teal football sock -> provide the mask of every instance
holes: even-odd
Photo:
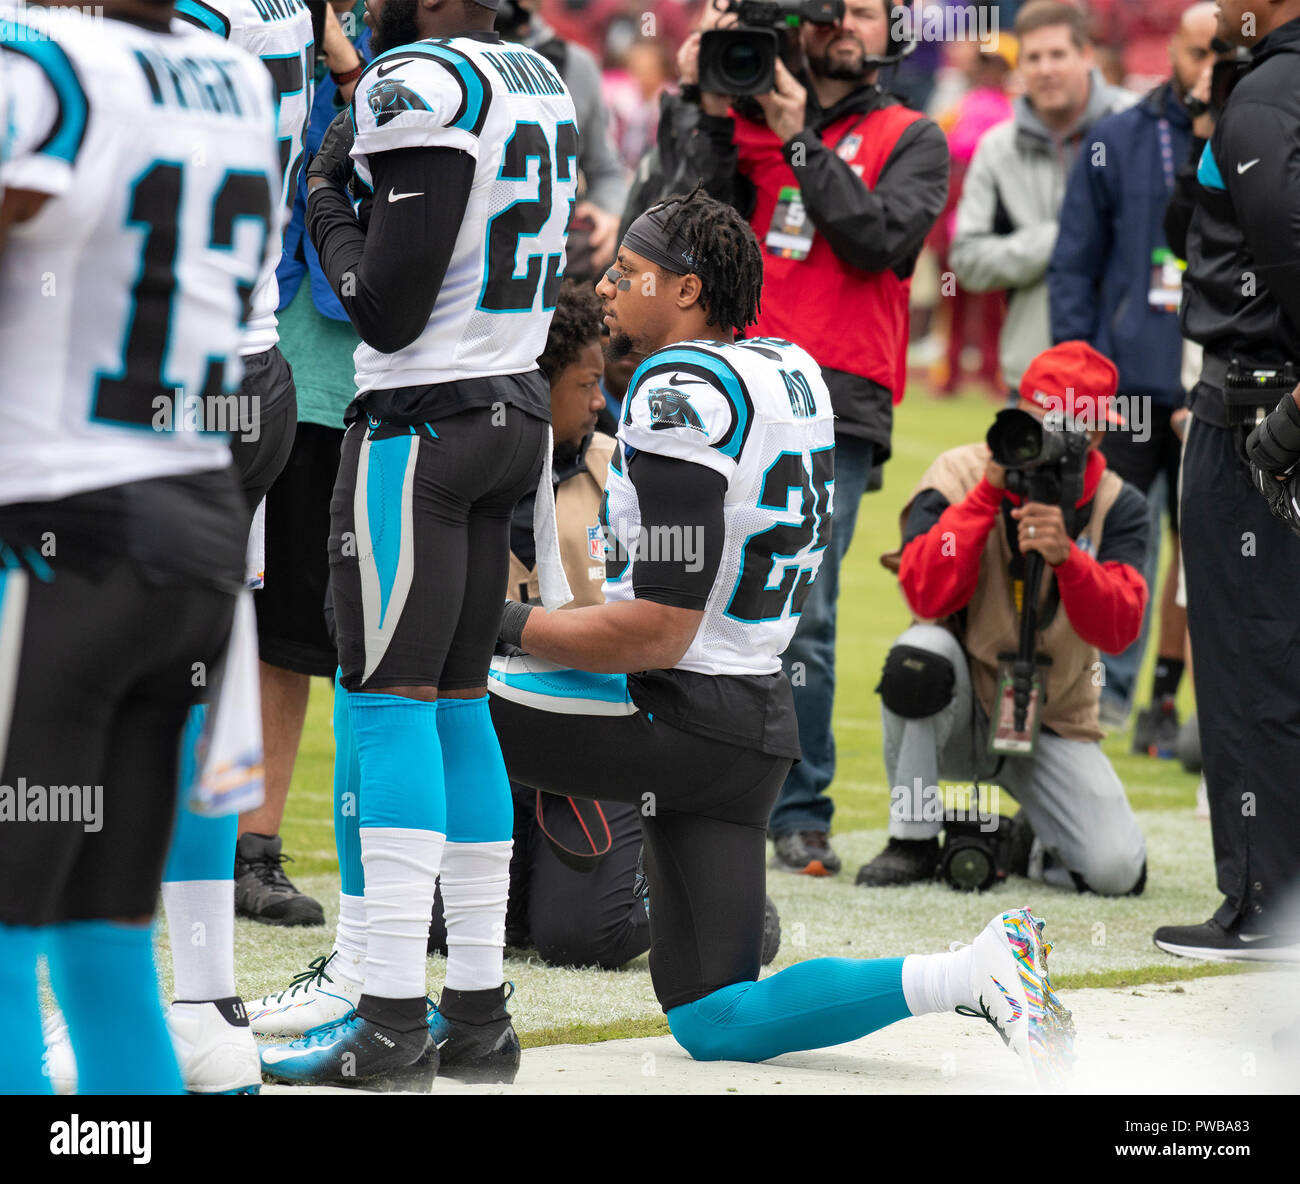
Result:
[[[151,928],[98,920],[63,923],[48,928],[47,951],[52,985],[66,1020],[77,1068],[79,1094],[178,1094],[184,1090],[160,1000],[157,973],[153,956]]]
[[[826,1047],[854,1040],[911,1015],[902,989],[902,958],[872,959],[819,958],[798,963],[761,981],[736,983],[666,1012],[670,1028],[677,1041],[696,1060],[762,1061],[788,1052]]]
[[[356,747],[353,739],[349,708],[349,692],[342,685],[340,676],[336,674],[334,694],[333,725],[335,746],[333,785],[335,840],[341,881],[341,891],[345,896],[360,897],[364,895],[364,873],[361,861],[360,826],[360,766]]]
[[[37,969],[43,930],[35,927],[0,925],[0,1005],[6,1018],[4,1051],[0,1058],[0,1095],[50,1094],[50,1081],[41,1073],[44,1044],[38,992]]]
[[[449,841],[473,843],[508,841],[513,835],[514,812],[510,785],[497,737],[492,722],[487,695],[472,699],[439,699],[436,719],[445,773],[447,800],[447,834]]]

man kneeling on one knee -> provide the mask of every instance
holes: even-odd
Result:
[[[1146,502],[1139,491],[1108,470],[1099,446],[1106,426],[1121,422],[1112,405],[1118,374],[1111,362],[1083,342],[1065,342],[1038,355],[1021,380],[1019,408],[1043,421],[1045,430],[1087,432],[1087,449],[1066,473],[1059,504],[1024,499],[1008,489],[1008,474],[982,442],[942,453],[927,470],[901,513],[902,549],[883,561],[896,570],[915,623],[894,642],[880,686],[886,767],[892,791],[888,847],[858,872],[857,884],[884,886],[930,879],[939,863],[940,821],[911,786],[936,787],[944,780],[1001,785],[1020,804],[1019,824],[1033,829],[1028,863],[1010,868],[1068,888],[1111,896],[1140,892],[1146,879],[1145,842],[1123,788],[1100,744],[1098,705],[1104,674],[1098,651],[1119,652],[1138,635],[1148,594],[1141,571],[1148,527]],[[1020,635],[1027,556],[1034,551],[1043,558],[1035,637],[1038,660],[1037,730],[1029,753],[1005,751],[1025,748],[1032,726],[1004,710]],[[1003,718],[1000,740],[991,737],[990,716]]]

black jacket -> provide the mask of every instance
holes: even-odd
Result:
[[[807,127],[786,146],[787,158],[797,144],[803,144],[804,163],[799,167],[802,199],[809,218],[840,260],[866,271],[891,269],[902,279],[911,275],[925,237],[944,207],[947,194],[949,159],[945,136],[935,123],[923,118],[904,131],[885,164],[874,190],[866,187],[843,159],[821,142],[820,132],[842,117],[897,104],[899,99],[876,86],[864,86],[823,111],[808,85]],[[756,196],[751,182],[737,171],[738,155],[733,141],[734,119],[703,114],[676,96],[665,99],[659,132],[659,147],[665,175],[687,190],[698,179],[710,195],[731,205],[748,218],[753,210]],[[889,456],[893,402],[888,389],[862,376],[823,367],[823,374],[835,408],[837,433],[868,439],[875,443],[877,464]],[[756,104],[742,105],[742,110],[761,123],[762,113]]]
[[[1261,365],[1300,362],[1300,18],[1273,31],[1253,48],[1251,66],[1230,96],[1198,168],[1195,206],[1187,233],[1187,270],[1181,320],[1184,335],[1202,344],[1208,353]]]

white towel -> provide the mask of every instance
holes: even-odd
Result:
[[[201,771],[190,790],[190,807],[199,815],[214,816],[245,812],[263,805],[264,779],[256,618],[250,591],[240,592],[226,655],[210,686],[211,698],[203,733],[199,741],[196,765]]]
[[[556,516],[552,467],[553,440],[551,428],[548,424],[546,449],[534,505],[533,532],[541,598],[546,611],[553,611],[572,601],[573,597],[563,566],[560,552]]]
[[[245,587],[255,590],[264,588],[265,548],[265,521],[266,501],[264,497],[259,503],[253,517],[246,548],[246,566]]]

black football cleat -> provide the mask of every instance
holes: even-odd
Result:
[[[444,989],[439,1006],[431,1008],[428,1015],[428,1027],[432,1045],[439,1059],[440,1076],[474,1084],[510,1084],[514,1082],[521,1063],[521,1044],[504,1004],[513,994],[513,984],[505,984],[495,992],[457,992]],[[455,1019],[443,1013],[440,1008],[451,1007],[456,1013]],[[490,997],[487,1001],[496,1006],[484,1006],[485,1000],[477,997]]]

